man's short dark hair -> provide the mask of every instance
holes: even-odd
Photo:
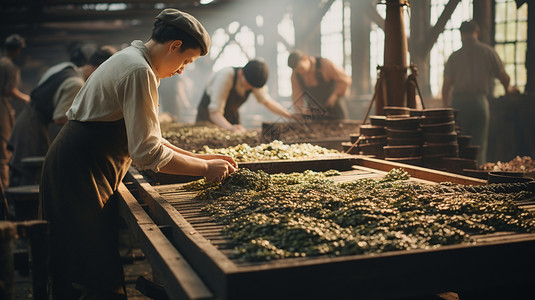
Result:
[[[87,57],[82,49],[83,45],[83,43],[79,42],[72,42],[67,46],[67,50],[69,55],[69,60],[74,64],[79,67],[85,65],[88,61]]]
[[[175,27],[168,24],[161,20],[155,20],[153,28],[151,38],[157,42],[162,44],[172,40],[182,40],[181,51],[182,52],[189,49],[200,49],[201,47],[198,41],[194,39],[191,35]]]
[[[288,58],[288,66],[293,69],[296,67],[299,62],[304,56],[304,55],[301,51],[297,50],[291,52]]]
[[[474,21],[473,20],[471,21],[463,21],[459,29],[461,33],[462,34],[469,33],[467,34],[473,33],[479,30],[479,28],[478,24]]]
[[[102,48],[97,49],[94,54],[90,57],[88,64],[89,64],[96,67],[100,66],[101,64],[114,54],[114,52],[109,48],[102,47]]]
[[[13,34],[9,36],[5,39],[4,46],[6,50],[11,51],[19,49],[26,47],[25,39],[21,36],[17,34]]]

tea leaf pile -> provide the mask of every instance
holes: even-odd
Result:
[[[361,179],[337,184],[330,178],[340,173],[336,171],[321,173],[309,171],[301,173],[269,175],[261,171],[254,172],[241,168],[219,185],[200,182],[188,184],[187,189],[201,189],[197,197],[207,201],[204,211],[225,227],[228,238],[236,245],[232,257],[240,260],[257,261],[324,255],[335,256],[378,253],[397,250],[424,249],[460,243],[474,243],[472,236],[500,231],[535,232],[535,215],[517,206],[517,201],[533,199],[535,193],[520,189],[499,189],[500,185],[478,186],[466,186],[448,183],[430,185],[408,181],[408,175],[403,169],[394,169],[381,179]]]
[[[231,156],[238,162],[266,161],[267,160],[292,160],[306,158],[329,157],[335,157],[341,154],[339,151],[329,149],[308,143],[288,144],[276,140],[269,143],[264,143],[257,146],[251,146],[246,143],[226,148],[219,148],[213,149],[208,146],[204,146],[198,153],[207,154],[221,154]]]
[[[186,150],[194,151],[202,149],[206,144],[213,148],[222,148],[244,143],[251,145],[257,145],[261,143],[261,138],[259,130],[251,130],[241,133],[236,133],[219,127],[213,124],[201,124],[191,125],[176,123],[162,123],[161,126],[162,137],[166,139],[172,144]]]

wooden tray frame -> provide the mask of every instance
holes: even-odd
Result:
[[[409,251],[397,251],[374,255],[358,255],[330,258],[322,257],[303,259],[289,259],[263,263],[242,265],[232,261],[203,236],[140,175],[132,169],[125,181],[136,194],[135,198],[123,184],[119,190],[122,212],[131,228],[135,228],[142,240],[142,247],[152,265],[154,271],[162,274],[166,290],[172,299],[351,299],[414,297],[443,292],[526,285],[535,283],[532,271],[535,267],[535,234],[517,234],[499,233],[482,237],[476,245],[465,245],[443,246],[433,249]],[[422,168],[415,168],[408,173],[423,175],[425,180],[455,178],[459,175],[432,171]],[[360,166],[386,170],[393,165],[407,165],[393,163],[383,164],[381,160],[366,159],[358,161]],[[460,178],[467,182],[483,182],[480,179]]]

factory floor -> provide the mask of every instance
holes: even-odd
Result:
[[[136,289],[136,281],[141,276],[148,280],[152,280],[152,270],[151,266],[145,257],[143,253],[131,239],[127,231],[121,235],[123,242],[120,250],[123,261],[123,265],[125,276],[126,290],[128,299],[136,300],[140,300],[153,299],[146,296]],[[23,274],[15,269],[13,288],[14,296],[14,300],[29,300],[33,299],[32,288],[32,281],[31,274]],[[24,249],[28,245],[25,245],[24,241],[17,243],[14,248]]]

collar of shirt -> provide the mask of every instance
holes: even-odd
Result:
[[[468,44],[469,45],[478,43],[479,41],[478,39],[471,37],[466,37],[462,39],[463,46],[464,44]]]
[[[145,45],[141,40],[135,40],[131,42],[131,46],[137,49],[141,52],[143,56],[150,66],[158,81],[158,83],[160,82],[160,78],[158,73],[154,68],[153,64],[150,57],[148,48]]]
[[[78,69],[76,65],[74,63],[70,62],[61,62],[63,63],[59,63],[49,68],[44,74],[38,84],[39,85],[46,81],[49,77],[58,72],[68,67],[72,67],[73,69],[78,71]]]

